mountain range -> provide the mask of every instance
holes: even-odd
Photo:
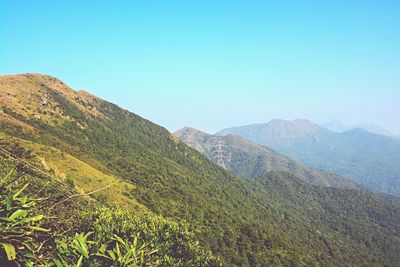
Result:
[[[217,136],[204,133],[194,128],[186,127],[177,131],[175,134],[178,138],[189,146],[197,150],[222,167],[231,171],[236,175],[243,178],[258,178],[272,171],[285,172],[309,183],[320,186],[332,186],[340,188],[346,188],[357,189],[357,186],[350,180],[331,173],[303,166],[296,161],[273,150],[266,146],[262,146],[236,135]]]
[[[73,249],[87,240],[78,234],[87,231],[101,241],[108,236],[111,241],[125,244],[120,236],[132,241],[133,245],[143,242],[138,248],[146,252],[146,259],[160,266],[347,266],[353,265],[400,266],[400,201],[396,198],[350,186],[343,186],[341,177],[305,167],[267,148],[233,136],[222,139],[231,149],[231,161],[245,149],[252,148],[243,164],[256,158],[261,167],[252,165],[231,171],[231,165],[207,154],[210,147],[206,141],[193,149],[161,126],[84,91],[75,91],[56,78],[40,74],[0,75],[0,170],[1,184],[6,179],[11,180],[7,186],[1,186],[0,190],[10,190],[0,196],[2,214],[10,209],[24,189],[29,185],[28,196],[41,202],[38,206],[23,204],[23,209],[34,208],[39,215],[31,221],[46,218],[43,225],[21,232],[21,236],[35,231],[30,247],[36,245],[35,255],[28,258],[38,265],[45,259],[74,257],[75,253],[65,254],[67,249]],[[299,121],[293,132],[289,126],[276,129],[276,140],[298,140],[300,135],[310,142],[322,141],[321,133],[336,137],[334,133],[308,122]],[[14,222],[24,211],[13,210],[7,222]],[[53,237],[60,238],[77,238],[70,246]],[[79,261],[88,262],[91,258],[84,248]],[[20,245],[16,249],[16,261],[24,260],[24,253],[19,253]],[[359,139],[366,134],[355,132],[362,136],[346,137],[349,143]],[[110,246],[99,246],[99,253],[90,254],[96,258]],[[386,137],[388,149],[394,145],[392,139]],[[10,256],[10,245],[3,245]],[[374,135],[377,143],[383,137]],[[0,252],[0,263],[6,257]],[[122,245],[115,252],[121,253]]]
[[[321,125],[321,126],[331,131],[340,133],[354,129],[360,128],[372,133],[389,136],[390,137],[397,137],[389,131],[380,126],[369,124],[346,125],[340,121],[336,119],[324,124]]]
[[[256,124],[225,129],[216,133],[216,135],[223,135],[233,134],[241,136],[259,144],[268,146],[277,151],[283,154],[291,157],[299,161],[303,164],[314,168],[321,169],[339,174],[373,190],[399,196],[400,192],[400,140],[386,136],[375,134],[359,128],[354,129],[341,133],[332,132],[307,120],[299,120],[289,121],[276,119],[264,124]]]

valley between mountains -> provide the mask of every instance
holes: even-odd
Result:
[[[84,91],[75,91],[59,79],[43,74],[0,75],[0,265],[21,266],[104,266],[400,266],[400,218],[399,181],[400,143],[397,139],[357,129],[342,133],[335,133],[307,121],[274,121],[268,124],[226,129],[213,136],[192,128],[185,128],[173,134],[161,126]]]

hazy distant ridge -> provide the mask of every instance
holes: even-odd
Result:
[[[215,133],[219,135],[236,134],[262,145],[266,145],[286,155],[294,158],[308,166],[337,173],[346,177],[350,178],[359,183],[374,190],[399,196],[400,194],[400,140],[386,136],[375,134],[359,128],[354,129],[341,133],[337,133],[324,128],[307,120],[296,120],[292,121],[280,120],[273,120],[268,123],[262,124],[256,124],[225,129]]]
[[[321,126],[325,128],[334,132],[342,133],[343,132],[358,128],[360,128],[372,133],[389,136],[390,137],[394,137],[398,138],[398,136],[393,135],[391,132],[383,128],[383,127],[371,124],[367,124],[347,125],[343,124],[342,122],[336,119],[325,124],[321,124]]]

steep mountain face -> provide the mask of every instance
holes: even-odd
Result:
[[[322,124],[321,126],[331,131],[340,133],[358,128],[360,128],[372,133],[383,135],[391,137],[395,137],[394,135],[387,130],[379,126],[370,124],[366,124],[348,125],[344,125],[343,123],[336,119],[329,122],[325,124]]]
[[[347,179],[337,175],[323,171],[303,166],[297,162],[271,149],[266,146],[262,146],[236,135],[216,136],[207,134],[192,128],[186,127],[177,131],[175,135],[186,144],[202,153],[222,167],[231,171],[236,175],[246,179],[260,177],[272,171],[286,172],[302,180],[318,186],[332,186],[342,188],[349,188],[356,189],[357,187],[354,183]]]
[[[400,197],[400,140],[384,136],[371,133],[361,129],[355,129],[342,133],[335,133],[321,127],[308,121],[302,120],[288,121],[274,120],[267,124],[253,125],[231,128],[220,131],[217,135],[237,134],[249,139],[259,144],[266,145],[286,155],[294,158],[306,165],[315,168],[321,169],[339,174],[349,178],[360,184],[372,189]]]
[[[400,208],[397,201],[360,190],[315,187],[287,173],[269,173],[255,180],[246,180],[238,178],[209,160],[200,153],[184,144],[162,127],[85,92],[76,92],[54,77],[36,74],[0,76],[0,140],[1,152],[0,162],[2,176],[11,167],[20,172],[26,172],[22,160],[41,169],[40,173],[50,173],[54,183],[69,184],[68,190],[83,192],[104,188],[100,195],[92,196],[100,203],[119,206],[139,216],[160,216],[176,222],[186,221],[204,249],[209,250],[226,266],[298,265],[303,266],[322,265],[326,266],[357,265],[399,266],[400,230]],[[24,178],[29,180],[37,192],[47,191],[58,200],[62,192],[52,192],[57,189],[41,179],[40,175],[31,173]],[[51,215],[60,218],[60,224],[75,211],[74,205],[65,205],[65,216],[60,216],[55,209]],[[6,155],[17,156],[11,160]],[[186,254],[174,255],[181,258]]]

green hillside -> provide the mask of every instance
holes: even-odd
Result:
[[[104,228],[113,216],[101,209],[119,207],[124,210],[116,213],[121,225],[115,226],[115,231],[129,239],[127,232],[139,232],[150,241],[153,247],[159,247],[159,257],[148,256],[149,261],[161,263],[162,253],[185,266],[197,265],[201,258],[205,265],[216,264],[216,257],[224,266],[295,265],[304,266],[317,265],[330,266],[367,264],[397,266],[400,261],[397,251],[400,247],[399,228],[400,209],[397,202],[363,191],[314,187],[284,173],[270,173],[258,181],[249,181],[238,178],[209,160],[200,153],[181,142],[165,129],[136,115],[82,91],[76,93],[60,81],[49,76],[28,74],[0,77],[0,105],[1,149],[18,155],[54,177],[50,182],[60,184],[50,188],[58,194],[40,190],[45,183],[36,172],[23,176],[41,193],[59,197],[55,199],[48,199],[49,205],[77,191],[86,193],[110,185],[98,194],[75,198],[65,202],[61,211],[67,217],[76,210],[83,210],[84,216],[78,216],[77,222],[63,227],[69,220],[57,220],[58,229],[68,228],[70,234],[82,231],[82,225],[93,231],[97,242],[104,242]],[[152,226],[154,223],[164,230],[164,225],[169,225],[181,239],[177,238],[163,243],[159,237],[166,234]],[[19,172],[21,162],[2,157],[2,175],[13,169]],[[182,253],[168,254],[168,247],[178,243],[184,239]],[[35,211],[53,214],[59,212],[45,209]],[[7,186],[10,192],[18,188],[20,184]],[[211,251],[214,256],[212,260],[208,260],[207,251]],[[194,246],[199,239],[199,247]],[[100,214],[91,210],[100,210]]]
[[[186,127],[174,133],[179,139],[191,147],[197,150],[222,167],[231,171],[236,175],[245,179],[261,177],[272,171],[276,171],[289,173],[297,178],[315,185],[322,186],[330,186],[349,189],[356,189],[359,187],[350,180],[335,174],[304,166],[292,159],[281,154],[266,146],[262,146],[236,135],[219,136],[207,134],[192,128]]]
[[[6,144],[2,138],[2,145],[12,152],[12,154],[0,152],[0,266],[122,266],[219,266],[219,260],[201,247],[189,225],[184,222],[175,222],[148,212],[139,214],[114,205],[103,195],[103,191],[77,192],[71,182],[62,183],[52,171],[48,173],[39,169],[39,161],[34,152],[24,149],[16,143]]]

